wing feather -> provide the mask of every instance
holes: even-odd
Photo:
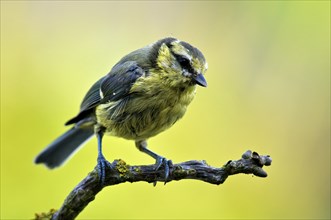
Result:
[[[114,111],[118,112],[124,108],[128,99],[126,98],[129,94],[131,88],[135,81],[140,77],[144,76],[145,72],[136,62],[132,61],[127,61],[126,63],[120,64],[115,65],[111,71],[105,76],[96,82],[90,89],[85,96],[81,104],[79,114],[75,117],[69,120],[65,125],[76,123],[94,114],[94,109],[97,105],[101,103],[114,102],[124,99],[125,101],[119,105],[119,109]]]

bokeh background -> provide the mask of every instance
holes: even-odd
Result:
[[[108,71],[125,54],[167,36],[173,36],[191,43],[200,49],[208,60],[209,69],[206,75],[208,88],[198,88],[197,94],[185,117],[172,128],[150,140],[151,149],[177,162],[193,159],[204,159],[213,166],[221,166],[230,159],[239,159],[242,153],[248,149],[273,156],[273,165],[265,168],[269,175],[266,179],[247,175],[231,176],[223,185],[217,186],[192,180],[159,184],[155,187],[146,183],[123,184],[105,188],[87,208],[79,215],[79,219],[330,219],[330,1],[182,1],[146,2],[85,1],[1,1],[1,219],[32,219],[36,212],[47,211],[51,208],[59,208],[68,193],[95,166],[97,153],[96,140],[92,140],[64,166],[52,171],[33,163],[34,157],[48,144],[65,130],[64,122],[76,114],[81,100],[91,85]],[[136,150],[133,142],[107,136],[104,140],[104,152],[109,161],[120,158],[131,164],[153,164],[154,160]]]

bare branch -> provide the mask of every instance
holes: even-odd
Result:
[[[118,184],[126,182],[134,182],[143,181],[156,184],[156,182],[164,182],[164,170],[161,166],[160,170],[155,171],[155,165],[131,166],[127,164],[122,160],[115,160],[112,164],[115,169],[108,168],[106,171],[106,176],[105,185],[101,186],[99,182],[97,167],[85,177],[72,191],[65,200],[61,208],[53,214],[52,219],[55,220],[64,219],[68,220],[73,219],[87,206],[104,187]],[[261,156],[257,153],[249,150],[243,154],[241,159],[229,161],[221,168],[210,167],[205,161],[201,161],[193,160],[177,164],[171,166],[169,175],[167,182],[174,181],[172,180],[192,179],[204,181],[213,184],[221,184],[226,180],[228,176],[242,173],[249,174],[253,174],[259,177],[267,177],[267,173],[262,169],[263,165],[267,166],[271,165],[272,159],[268,156]]]

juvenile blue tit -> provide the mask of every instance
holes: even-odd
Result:
[[[105,179],[105,167],[111,165],[102,154],[102,139],[105,134],[124,138],[130,140],[134,140],[136,147],[156,160],[156,170],[165,165],[165,180],[168,175],[170,162],[147,148],[147,140],[172,126],[184,115],[188,106],[194,97],[197,85],[206,87],[207,83],[203,75],[207,69],[207,63],[203,55],[198,49],[187,43],[174,38],[166,38],[132,52],[124,57],[112,68],[110,72],[95,83],[89,90],[82,101],[79,112],[76,116],[65,123],[65,125],[74,125],[70,129],[45,148],[35,159],[35,163],[43,163],[49,168],[54,168],[61,165],[64,161],[86,141],[95,134],[98,141],[98,152],[97,165],[101,182]]]

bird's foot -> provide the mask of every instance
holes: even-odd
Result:
[[[106,171],[107,167],[111,169],[113,169],[113,165],[109,162],[107,161],[103,155],[99,155],[97,159],[97,167],[99,179],[99,182],[101,186],[104,186],[106,177]]]
[[[163,164],[164,168],[164,184],[166,184],[170,173],[170,169],[173,165],[172,161],[160,156],[159,155],[156,159],[155,167],[155,171],[158,171]],[[156,184],[156,182],[154,182],[154,187]]]

